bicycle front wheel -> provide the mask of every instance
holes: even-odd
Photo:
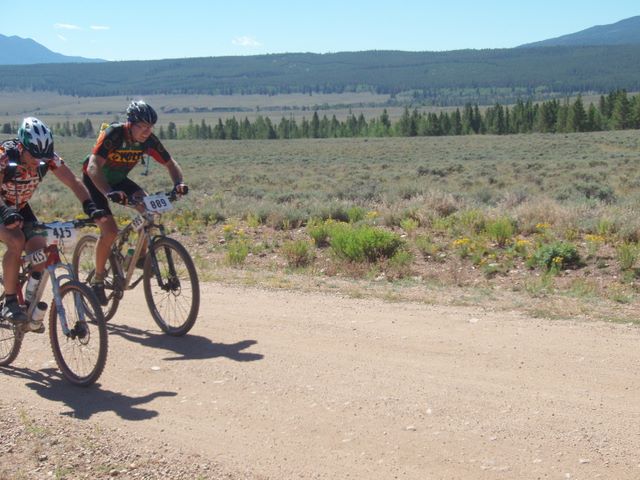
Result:
[[[55,302],[51,305],[49,320],[49,331],[52,350],[57,364],[65,378],[71,383],[78,386],[88,386],[94,383],[100,376],[106,364],[108,345],[106,324],[99,305],[89,287],[77,281],[70,281],[60,287],[60,299],[63,311],[59,311]]]
[[[173,336],[183,336],[193,327],[199,311],[200,297],[199,283],[196,270],[190,255],[182,245],[174,239],[165,237],[155,240],[147,255],[144,266],[144,291],[147,304],[154,320],[161,329],[166,333]],[[154,258],[158,266],[155,270]]]
[[[20,328],[7,320],[0,318],[0,366],[7,366],[11,364],[18,355],[21,347],[24,334]],[[4,303],[5,294],[3,284],[3,280],[0,276],[0,287],[3,291],[0,295],[0,304]]]
[[[96,234],[86,234],[77,243],[73,252],[72,267],[77,279],[81,282],[89,284],[93,278],[95,271],[95,249],[98,238]],[[105,293],[109,303],[101,308],[106,321],[109,321],[116,313],[123,294],[122,289],[118,287],[120,280],[116,273],[114,266],[116,262],[112,255],[108,258],[105,270]]]

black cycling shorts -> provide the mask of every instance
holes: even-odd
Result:
[[[108,215],[113,215],[113,214],[109,206],[109,201],[106,196],[101,193],[87,174],[83,174],[82,180],[89,192],[93,201],[98,209],[102,209],[106,211]],[[123,191],[129,197],[139,192],[145,192],[136,182],[126,177],[124,180],[114,185],[110,185],[112,191]]]
[[[38,233],[33,231],[33,223],[38,222],[37,218],[33,212],[29,204],[27,204],[17,212],[23,217],[23,226],[22,230],[25,236],[25,239],[28,240],[36,235]]]

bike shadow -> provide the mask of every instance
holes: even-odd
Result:
[[[27,368],[9,367],[11,368],[2,368],[4,374],[29,380],[25,385],[47,400],[64,404],[70,409],[59,414],[86,421],[95,414],[102,412],[113,412],[124,420],[137,421],[149,420],[159,415],[158,411],[140,406],[152,401],[157,398],[177,396],[177,392],[162,391],[154,392],[138,397],[125,395],[121,393],[103,389],[98,382],[89,388],[73,387],[65,380],[55,368],[48,368],[40,370],[34,370]]]
[[[247,362],[260,360],[265,357],[261,354],[241,351],[257,344],[257,340],[245,340],[231,344],[215,343],[208,338],[196,335],[190,335],[182,337],[174,337],[161,333],[154,333],[133,327],[108,323],[107,328],[110,335],[118,335],[125,339],[147,347],[168,350],[174,352],[178,356],[167,357],[162,360],[197,360],[223,357],[240,362]]]

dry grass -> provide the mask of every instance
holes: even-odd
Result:
[[[480,290],[485,297],[524,296],[526,302],[545,296],[598,299],[616,307],[637,304],[636,266],[623,269],[617,253],[621,245],[637,243],[640,238],[640,175],[637,169],[640,156],[636,131],[562,135],[539,135],[273,141],[170,141],[166,145],[182,165],[193,193],[181,204],[181,213],[168,219],[197,257],[204,277],[218,279],[249,276],[259,283],[265,271],[286,285],[323,283],[326,277],[346,282],[377,281],[375,291],[383,290],[391,279],[408,292],[422,290],[424,299],[434,295],[423,293],[434,287]],[[313,260],[294,276],[282,245],[311,239],[304,226],[311,218],[349,220],[351,214],[365,223],[391,230],[403,236],[412,255],[411,263],[349,264],[335,260],[327,247],[316,249]],[[564,269],[549,279],[538,269],[527,268],[527,259],[544,244],[561,240],[575,245],[584,263],[578,268]],[[79,205],[57,181],[48,178],[34,200],[34,208],[43,217],[66,217],[79,211]],[[245,232],[248,254],[229,267],[229,243],[221,243],[225,223]],[[91,146],[92,140],[58,139],[57,148],[77,174],[82,159]],[[141,177],[139,168],[132,176],[150,191],[165,190],[171,185],[163,169],[154,163],[149,176]],[[499,246],[486,229],[497,219],[509,219],[515,224],[511,238],[501,238]],[[591,192],[606,192],[604,200],[587,195]]]

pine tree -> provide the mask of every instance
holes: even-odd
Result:
[[[567,124],[567,131],[572,132],[581,132],[586,131],[587,115],[585,111],[581,96],[579,94],[573,105],[568,111]]]
[[[310,125],[310,136],[313,138],[319,138],[320,134],[320,123],[318,114],[316,109],[313,114]]]
[[[626,90],[617,91],[614,101],[613,109],[611,114],[610,127],[615,130],[620,130],[628,128],[631,123],[631,110],[629,101]]]

